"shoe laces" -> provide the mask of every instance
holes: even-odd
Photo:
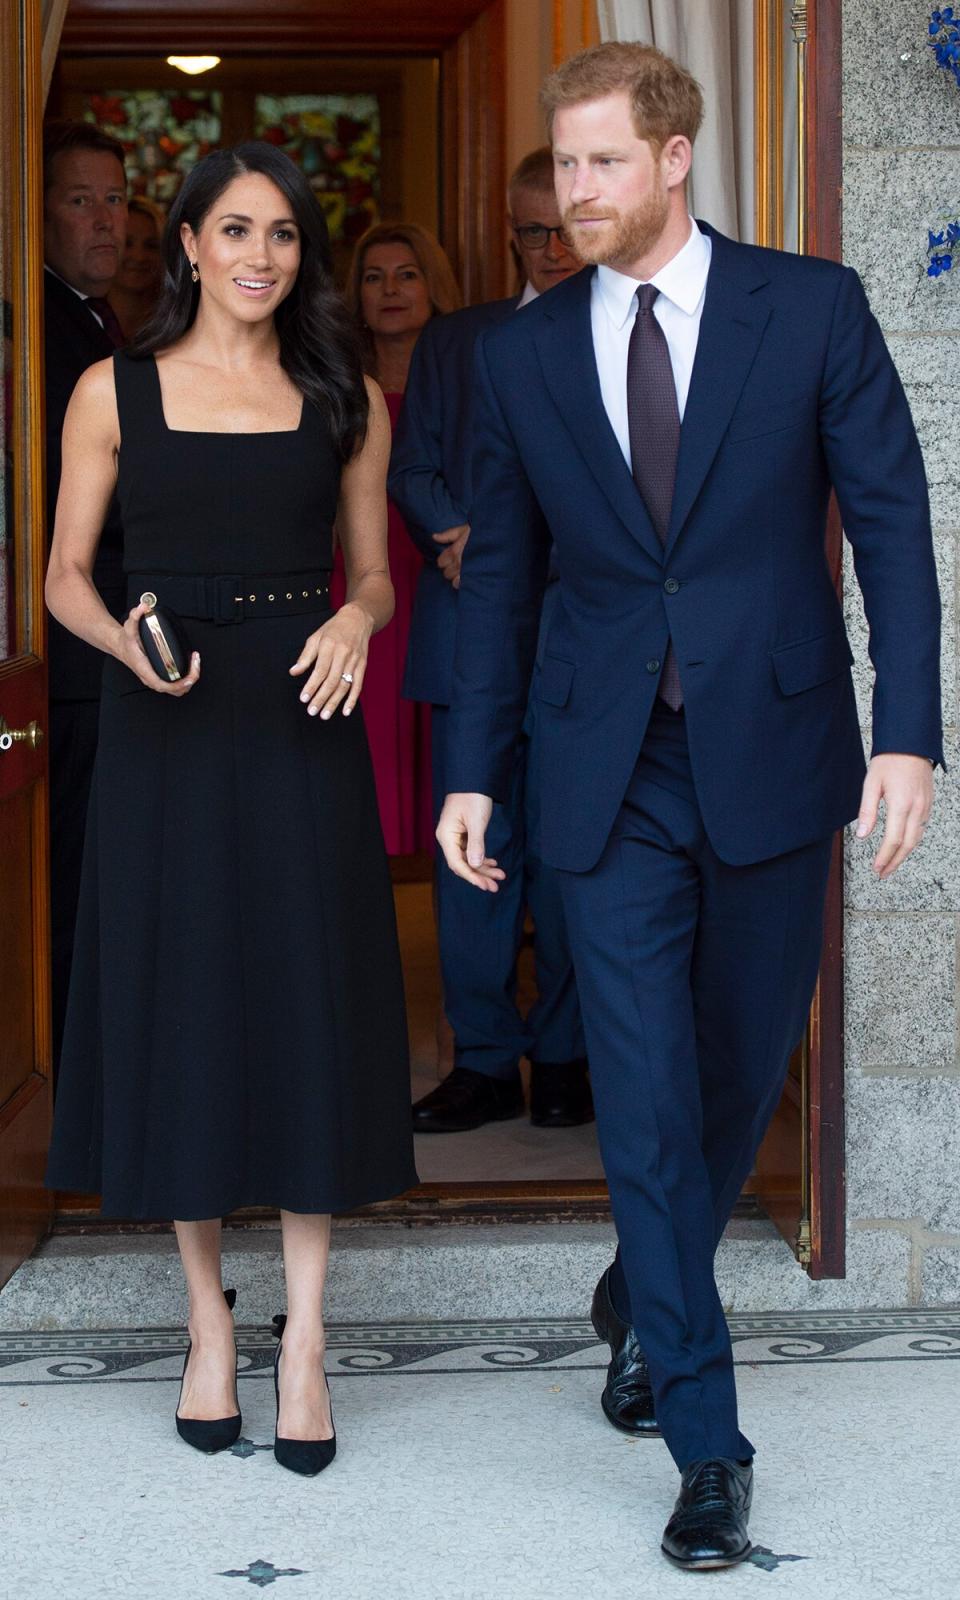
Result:
[[[729,1480],[731,1475],[728,1467],[719,1461],[709,1461],[700,1468],[688,1490],[690,1497],[690,1509],[705,1511],[729,1508],[730,1498]]]

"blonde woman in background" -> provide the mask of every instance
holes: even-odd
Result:
[[[423,561],[394,504],[389,505],[388,558],[397,602],[393,619],[371,642],[364,687],[363,714],[372,756],[381,821],[388,855],[404,855],[434,850],[431,786],[429,706],[400,699],[416,585]],[[459,308],[462,298],[449,261],[437,238],[417,224],[381,223],[368,230],[356,244],[346,291],[348,303],[363,337],[365,368],[383,389],[394,430],[400,413],[412,352],[422,329],[431,318]],[[343,593],[342,567],[338,564],[332,589],[334,604],[339,604]]]
[[[125,241],[120,253],[119,269],[111,285],[108,297],[110,305],[118,319],[126,342],[130,342],[149,318],[158,300],[163,277],[163,267],[160,245],[166,216],[161,207],[145,197],[135,196],[128,201]]]

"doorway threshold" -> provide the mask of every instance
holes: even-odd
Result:
[[[540,1223],[579,1224],[612,1222],[608,1191],[603,1182],[558,1180],[550,1183],[517,1182],[445,1184],[421,1184],[398,1198],[337,1215],[338,1226],[397,1225],[407,1227]],[[56,1236],[171,1232],[173,1224],[164,1220],[137,1220],[100,1217],[95,1196],[61,1197],[53,1229]],[[236,1210],[224,1219],[224,1230],[274,1228],[280,1223],[279,1211],[264,1206]],[[745,1192],[736,1205],[733,1218],[742,1221],[763,1221],[766,1215],[754,1196]]]

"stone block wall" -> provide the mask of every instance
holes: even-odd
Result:
[[[885,884],[870,873],[871,848],[849,839],[846,862],[846,1019],[848,1204],[851,1265],[867,1246],[881,1296],[889,1305],[960,1302],[960,1060],[957,1045],[958,938],[960,934],[960,743],[957,706],[958,548],[960,541],[960,264],[936,280],[925,276],[927,227],[948,210],[960,216],[960,87],[938,67],[926,41],[930,7],[919,0],[843,0],[843,255],[861,275],[910,399],[926,462],[944,609],[943,686],[949,774],[936,773],[936,811],[921,851]],[[870,676],[864,619],[847,550],[846,593],[848,624],[857,656],[858,692],[868,749]]]

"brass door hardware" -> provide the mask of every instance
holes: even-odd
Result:
[[[44,733],[37,721],[33,719],[24,729],[10,729],[4,719],[0,715],[0,754],[9,750],[17,743],[27,743],[31,749],[36,750],[44,738]]]

